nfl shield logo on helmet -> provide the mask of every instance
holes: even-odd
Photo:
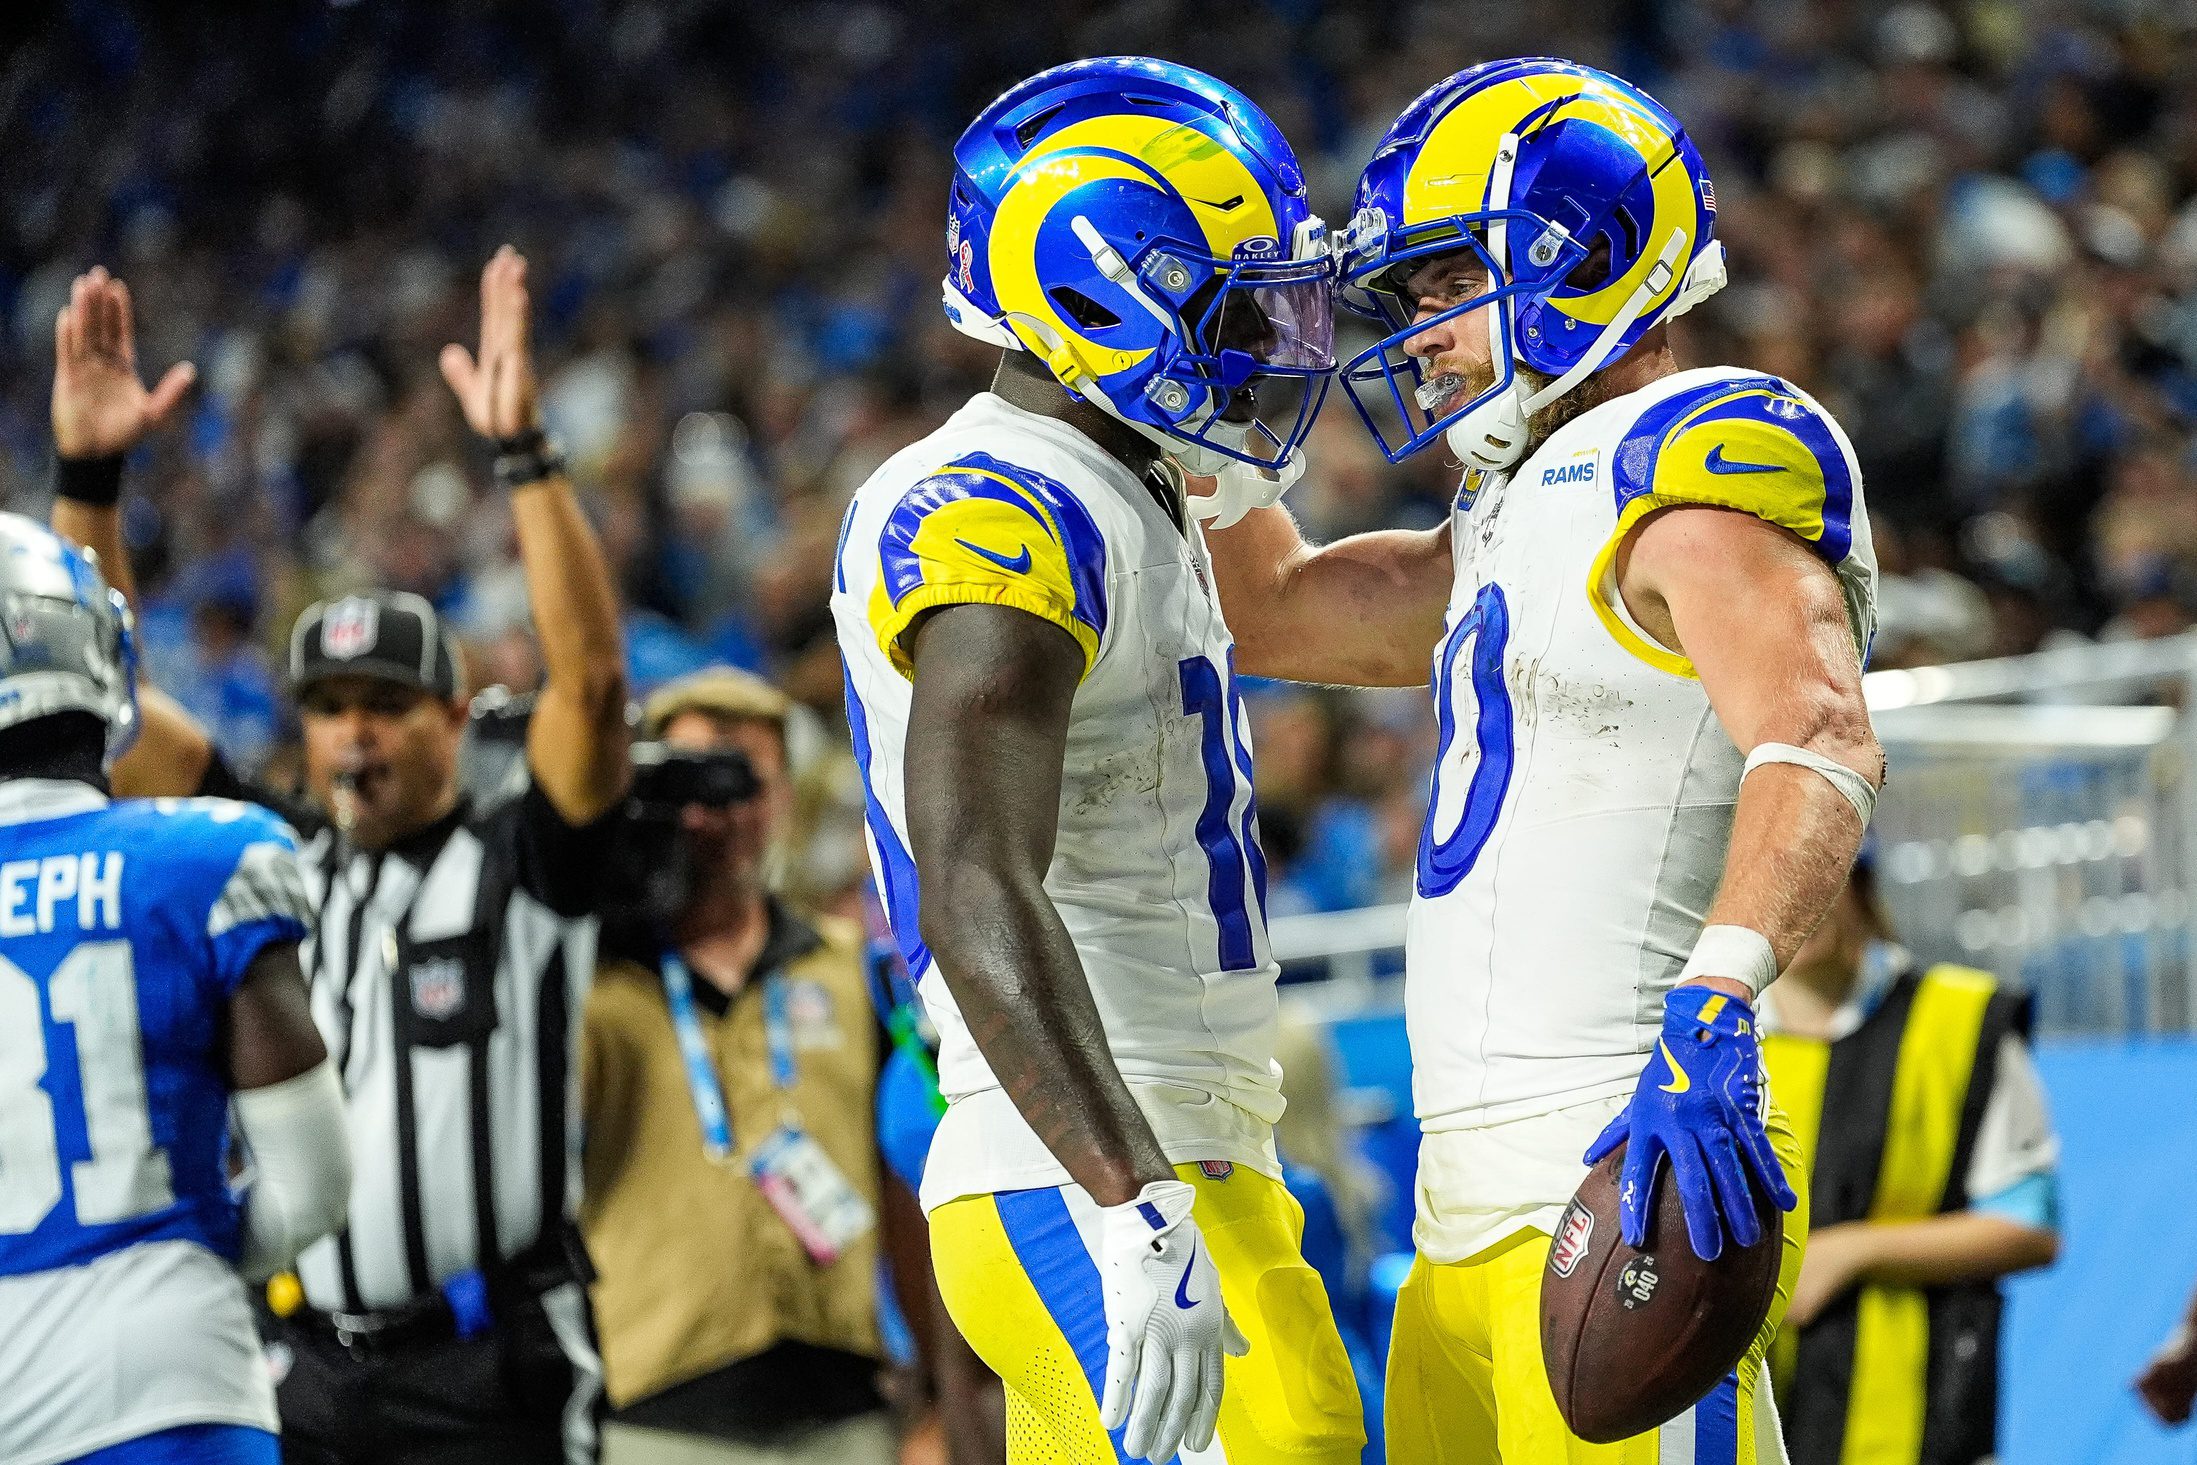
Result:
[[[465,976],[463,961],[455,956],[420,961],[413,966],[409,974],[413,1007],[418,1016],[430,1020],[443,1020],[455,1014],[463,1003],[465,991]]]
[[[1560,1278],[1568,1278],[1586,1255],[1594,1223],[1593,1213],[1574,1198],[1560,1220],[1552,1243],[1549,1260],[1550,1269]]]
[[[322,624],[322,646],[324,654],[331,659],[352,659],[372,649],[378,632],[379,603],[363,597],[352,597],[338,602],[326,611]]]

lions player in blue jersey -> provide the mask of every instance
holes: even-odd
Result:
[[[242,1278],[267,1276],[340,1221],[349,1187],[349,1159],[340,1088],[310,1014],[297,956],[310,916],[288,827],[256,807],[219,800],[109,801],[106,769],[137,723],[129,613],[85,557],[33,520],[0,514],[0,1449],[9,1465],[95,1460],[100,1465],[270,1465],[278,1458],[273,1390],[254,1330]],[[250,1163],[240,1190],[228,1137],[232,1118]]]

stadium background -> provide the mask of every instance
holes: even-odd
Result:
[[[290,615],[313,596],[373,582],[421,591],[464,626],[483,680],[528,685],[535,667],[509,525],[432,365],[438,345],[469,335],[476,265],[506,239],[531,257],[547,405],[625,585],[636,687],[720,658],[769,671],[836,728],[839,678],[824,601],[839,512],[868,470],[984,384],[990,352],[950,331],[936,307],[947,149],[965,119],[1011,79],[1077,55],[1145,51],[1219,71],[1271,110],[1305,155],[1321,211],[1339,220],[1370,143],[1418,89],[1470,61],[1511,53],[1567,54],[1637,78],[1685,118],[1714,168],[1735,286],[1681,324],[1692,357],[1776,370],[1828,402],[1862,455],[1885,576],[1877,668],[2172,635],[2197,624],[2197,15],[2185,3],[1614,1],[1578,4],[941,0],[905,4],[570,0],[162,5],[70,0],[11,7],[0,28],[0,491],[10,508],[44,511],[52,321],[76,270],[103,262],[133,285],[147,365],[192,358],[202,371],[186,420],[134,464],[128,535],[146,593],[151,666],[246,764],[282,761],[293,729],[275,667]],[[2138,1415],[2125,1383],[2169,1324],[2196,1269],[2197,1053],[2175,1038],[2091,1036],[2044,1053],[2068,1142],[2069,1252],[2057,1272],[2017,1287],[2006,1408],[2014,1463],[2197,1459]],[[1423,697],[1267,691],[1253,699],[1276,913],[1348,910],[1407,892],[1432,733]],[[1291,500],[1315,536],[1437,519],[1454,481],[1436,452],[1390,470],[1337,401],[1312,440],[1314,470]],[[823,819],[819,868],[849,868],[853,825]]]

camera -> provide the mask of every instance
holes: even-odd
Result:
[[[701,751],[673,748],[656,741],[643,741],[631,746],[633,779],[612,844],[606,918],[658,930],[675,920],[691,889],[692,858],[680,829],[681,812],[690,805],[722,810],[751,800],[761,793],[761,782],[745,754],[736,750]]]
[[[723,808],[749,800],[761,792],[760,782],[745,754],[737,750],[702,751],[673,748],[661,742],[641,742],[631,748],[633,780],[629,797],[629,812],[643,819],[677,818],[678,811],[688,805]]]

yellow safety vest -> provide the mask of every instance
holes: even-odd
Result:
[[[2026,1027],[2026,995],[2004,990],[1988,972],[1943,965],[1897,976],[1878,1005],[1855,1031],[1834,1042],[1771,1033],[1764,1038],[1764,1058],[1775,1098],[1790,1117],[1810,1167],[1812,1225],[1915,1220],[1967,1208],[1966,1177],[2004,1035]],[[1838,1300],[1807,1328],[1782,1330],[1770,1352],[1774,1384],[1793,1465],[1969,1465],[1994,1453],[1999,1297],[1995,1284],[1928,1289],[1869,1284]]]

